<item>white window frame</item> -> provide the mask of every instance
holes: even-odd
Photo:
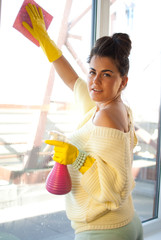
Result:
[[[107,35],[109,35],[109,14],[110,4],[110,0],[97,0],[97,18],[96,35],[96,39],[98,39],[100,37]],[[144,239],[147,240],[160,240],[161,238],[161,198],[159,198],[159,204],[158,217],[155,219],[153,219],[143,223],[144,235]],[[160,180],[160,185],[158,191],[161,192],[161,177]]]

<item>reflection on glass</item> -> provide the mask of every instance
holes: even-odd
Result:
[[[72,236],[70,225],[63,211],[65,209],[63,196],[55,196],[48,193],[45,188],[45,184],[46,178],[54,163],[52,160],[52,150],[44,144],[44,140],[50,138],[50,132],[53,130],[59,130],[65,133],[75,128],[77,120],[74,114],[74,110],[72,93],[63,85],[41,49],[36,46],[12,27],[14,21],[23,1],[10,0],[4,0],[2,3],[1,26],[1,62],[3,59],[3,69],[1,65],[0,113],[0,216],[0,237],[2,236],[6,239],[33,239],[29,234],[34,230],[34,239],[39,239],[41,232],[43,240],[48,238],[43,237],[46,228],[49,236],[55,235],[55,239],[67,232]],[[37,3],[50,13],[54,18],[48,30],[50,36],[62,50],[64,54],[82,78],[86,79],[87,66],[86,61],[89,53],[91,40],[91,0],[85,0],[81,1],[71,0],[49,1],[38,0]],[[36,229],[32,224],[29,231],[24,232],[18,227],[23,223],[15,220],[27,219],[32,217],[32,223],[37,222]],[[30,226],[29,222],[24,220],[23,224],[26,229]],[[52,227],[50,226],[52,218]],[[54,233],[50,230],[53,228]]]
[[[133,174],[136,182],[136,186],[133,193],[133,196],[136,209],[140,216],[141,220],[145,221],[157,217],[157,200],[158,194],[157,187],[159,175],[158,162],[159,161],[158,154],[158,140],[159,118],[160,94],[160,81],[161,77],[160,66],[161,57],[160,52],[160,44],[161,36],[156,27],[149,32],[149,26],[155,26],[160,20],[159,7],[160,1],[156,0],[151,4],[145,0],[137,1],[132,0],[130,1],[125,0],[121,1],[115,0],[117,1],[111,1],[110,12],[110,35],[116,32],[127,32],[132,40],[132,52],[130,62],[130,68],[128,85],[124,95],[125,100],[130,107],[132,108],[134,117],[136,133],[138,138],[138,144],[134,150]],[[155,44],[154,41],[154,35],[155,37]]]

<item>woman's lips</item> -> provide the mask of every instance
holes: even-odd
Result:
[[[103,90],[99,89],[92,88],[92,91],[97,92],[103,92],[101,91]]]

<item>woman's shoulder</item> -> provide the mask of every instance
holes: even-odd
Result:
[[[93,123],[97,126],[101,126],[110,128],[119,130],[123,132],[128,132],[129,130],[129,119],[127,110],[123,103],[122,104],[116,105],[110,106],[104,109],[97,111],[93,119]]]

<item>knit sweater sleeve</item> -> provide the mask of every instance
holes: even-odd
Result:
[[[83,115],[85,114],[95,106],[95,104],[91,99],[89,95],[86,82],[84,81],[80,78],[78,78],[74,86],[74,95],[76,104]]]
[[[85,191],[91,196],[94,201],[102,203],[109,210],[114,210],[118,208],[126,201],[130,194],[134,186],[134,182],[132,177],[131,168],[132,163],[130,147],[130,133],[122,133],[121,131],[114,129],[107,129],[103,127],[96,127],[95,131],[93,131],[87,143],[86,150],[90,149],[89,154],[96,159],[96,160],[92,167],[82,176],[81,180],[81,184]]]

